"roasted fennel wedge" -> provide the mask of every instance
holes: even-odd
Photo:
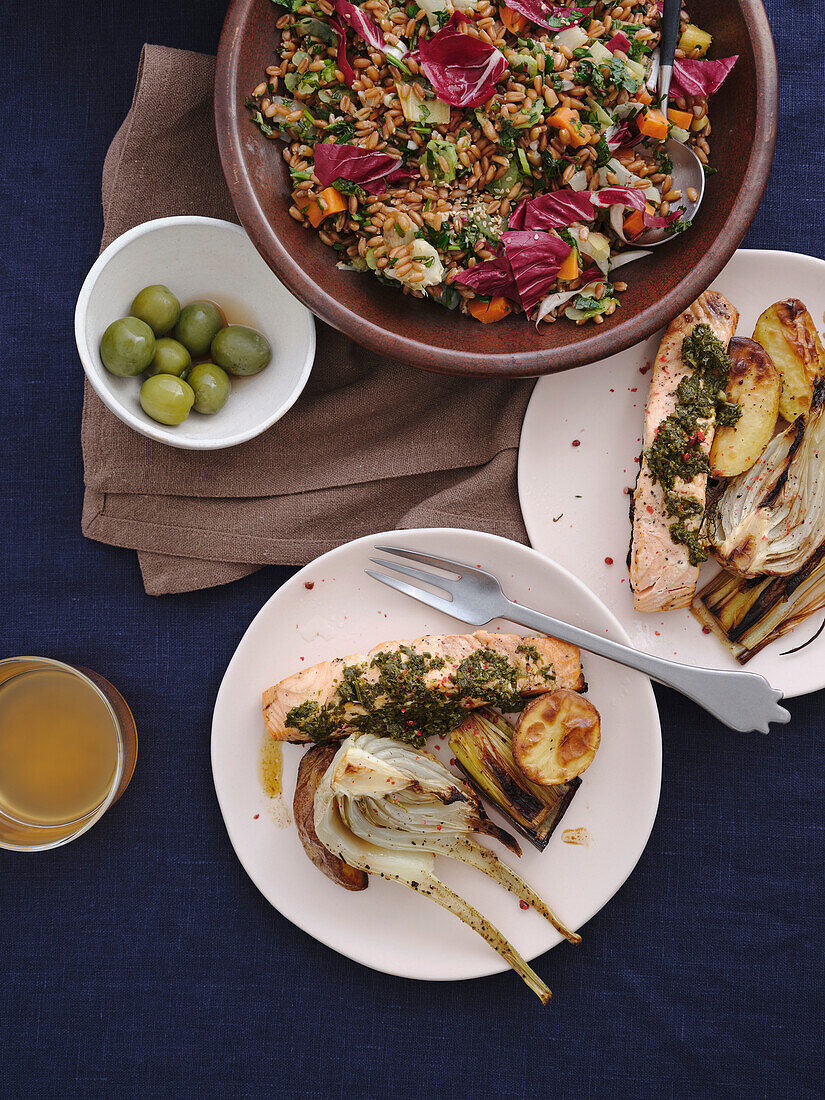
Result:
[[[708,514],[705,531],[713,553],[725,569],[744,577],[771,575],[789,577],[802,569],[825,541],[825,387],[824,380],[817,385],[810,413],[800,418],[772,439],[756,463],[746,472],[730,480]]]
[[[435,856],[440,855],[474,866],[541,914],[573,944],[581,938],[565,926],[534,891],[490,849],[478,842],[473,834],[483,832],[509,842],[511,849],[519,847],[487,818],[474,792],[460,784],[433,755],[393,740],[366,734],[350,736],[343,742],[319,784],[315,798],[315,832],[324,847],[353,867],[401,884],[438,902],[481,935],[507,962],[544,1004],[550,999],[550,990],[495,926],[435,875]]]
[[[450,736],[450,746],[456,762],[479,793],[493,803],[513,824],[520,833],[541,851],[545,849],[554,830],[564,814],[581,782],[579,778],[551,786],[543,786],[530,781],[515,762],[512,745],[513,729],[501,715],[486,709],[469,714],[464,721]]]

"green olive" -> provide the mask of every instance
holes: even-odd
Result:
[[[230,393],[231,385],[227,373],[220,367],[212,363],[201,363],[194,366],[187,377],[187,381],[194,393],[194,408],[196,412],[203,414],[215,414],[225,405]]]
[[[187,349],[179,342],[169,337],[162,337],[156,340],[156,348],[154,357],[147,371],[147,375],[167,374],[182,377],[191,365],[191,357]]]
[[[191,387],[184,381],[174,375],[158,374],[147,379],[143,384],[140,391],[140,403],[145,413],[155,421],[168,425],[176,425],[182,423],[188,416],[194,401],[194,394]]]
[[[185,346],[194,358],[204,357],[208,352],[213,338],[225,323],[219,309],[212,302],[200,301],[184,305],[174,329],[173,337]]]
[[[132,377],[141,373],[148,367],[154,356],[156,343],[154,334],[149,326],[141,320],[133,317],[126,317],[112,322],[106,329],[100,342],[100,354],[104,365],[109,372],[120,377]]]
[[[230,325],[221,329],[215,336],[211,344],[211,356],[215,363],[232,375],[253,375],[258,373],[268,365],[272,356],[271,346],[265,337],[255,330],[243,325]]]
[[[171,331],[177,322],[181,312],[179,300],[165,285],[155,284],[142,289],[134,299],[130,308],[130,315],[140,319],[150,326],[156,336],[161,336]]]

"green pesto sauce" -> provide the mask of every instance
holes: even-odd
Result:
[[[397,651],[376,653],[368,665],[346,665],[335,699],[324,706],[309,700],[286,714],[286,725],[302,732],[316,742],[327,740],[343,729],[386,736],[421,747],[428,736],[449,734],[466,718],[466,702],[475,698],[506,711],[522,710],[524,701],[517,689],[520,670],[491,648],[482,648],[463,659],[453,673],[448,674],[444,683],[434,687],[425,682],[426,674],[445,668],[444,660],[428,654],[416,654],[408,646],[400,646]],[[554,677],[553,670],[545,665],[540,671],[551,681]],[[379,673],[374,681],[365,675],[367,671]]]
[[[539,664],[541,660],[540,654],[537,648],[533,645],[525,643],[521,643],[516,647],[516,652],[524,655],[527,660]]]
[[[702,448],[707,433],[715,425],[734,425],[742,414],[739,406],[727,400],[724,392],[731,364],[725,348],[707,325],[697,325],[682,343],[681,353],[683,362],[691,370],[676,387],[676,409],[661,425],[646,455],[653,480],[664,487],[666,514],[676,519],[669,529],[672,542],[687,546],[690,564],[695,566],[707,559],[707,552],[701,543],[698,532],[685,519],[702,511],[701,502],[674,491],[676,480],[688,482],[698,475],[709,471],[709,456]]]

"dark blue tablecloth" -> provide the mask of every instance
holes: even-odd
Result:
[[[80,532],[82,477],[79,437],[82,379],[72,336],[73,301],[97,250],[101,227],[99,180],[104,151],[129,106],[140,48],[144,40],[214,53],[224,7],[221,0],[5,3],[3,15],[0,309],[2,313],[0,520],[0,652],[41,653],[92,666],[120,686],[134,709],[142,738],[138,771],[124,800],[84,839],[49,855],[0,854],[0,1092],[11,1097],[221,1096],[594,1098],[815,1097],[823,1096],[823,821],[823,693],[792,701],[793,724],[766,737],[728,734],[692,704],[657,690],[663,718],[664,778],[659,818],[637,870],[612,902],[588,926],[582,947],[561,946],[536,964],[555,992],[544,1010],[511,973],[467,983],[425,984],[386,977],[351,963],[300,932],[271,909],[244,874],[229,844],[214,797],[209,764],[210,715],[222,671],[252,615],[289,573],[274,567],[224,589],[156,600],[144,594],[134,554],[83,540]],[[779,144],[771,182],[746,244],[825,254],[824,18],[816,0],[770,1],[783,86]]]

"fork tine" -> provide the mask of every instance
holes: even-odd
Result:
[[[475,568],[466,564],[450,559],[424,554],[393,546],[381,545],[375,545],[375,549],[386,554],[399,556],[462,576],[465,570]]]
[[[367,569],[366,574],[380,582],[435,609],[443,612],[463,621],[469,621],[457,614],[452,602],[413,586],[398,578],[392,577]]]
[[[444,591],[450,592],[449,586],[458,582],[442,578],[432,573],[420,570],[398,563],[380,559],[370,558],[369,561],[386,569],[390,570],[431,585]]]

